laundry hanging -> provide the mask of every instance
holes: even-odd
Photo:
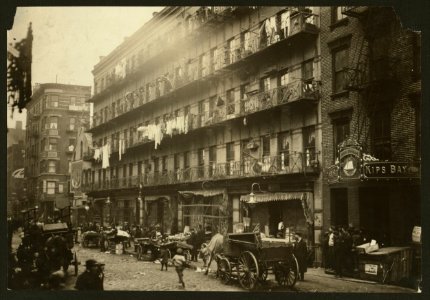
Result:
[[[109,167],[109,144],[107,144],[102,147],[102,168],[105,169]]]

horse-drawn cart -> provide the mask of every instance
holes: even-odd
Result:
[[[172,258],[176,252],[177,248],[182,248],[184,251],[184,255],[187,260],[191,260],[190,250],[194,247],[181,241],[171,241],[162,243],[161,241],[148,238],[136,238],[135,240],[137,256],[137,260],[149,261],[153,261],[160,257],[161,249],[165,249],[169,252],[169,257]]]
[[[93,247],[99,247],[100,245],[101,238],[101,234],[97,232],[93,231],[87,231],[82,234],[82,245],[84,248]]]
[[[225,284],[234,278],[238,279],[242,287],[246,289],[254,289],[258,281],[262,282],[266,280],[269,272],[273,273],[279,285],[291,287],[295,285],[298,274],[298,264],[293,252],[293,245],[282,239],[265,238],[261,238],[259,233],[239,233],[235,234],[228,234],[224,240],[222,253],[219,253],[216,258],[218,266],[217,275]]]

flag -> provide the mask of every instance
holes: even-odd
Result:
[[[17,43],[13,46],[8,44],[8,56],[9,64],[7,68],[7,81],[8,103],[12,102],[12,112],[15,107],[18,107],[20,113],[22,110],[31,99],[31,75],[32,53],[32,44],[33,40],[32,25],[30,22],[26,38]]]

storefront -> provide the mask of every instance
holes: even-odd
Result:
[[[161,231],[167,234],[172,233],[174,229],[173,227],[175,216],[174,212],[174,208],[172,205],[171,197],[168,195],[158,195],[154,196],[145,196],[144,199],[146,215],[147,216],[146,223],[151,228],[157,225],[160,226]]]
[[[241,202],[243,202],[246,213],[250,219],[250,227],[254,228],[258,223],[260,227],[260,231],[271,237],[276,237],[280,230],[279,225],[281,221],[285,227],[283,232],[295,233],[301,233],[306,240],[312,241],[313,233],[313,222],[312,218],[313,204],[313,196],[312,192],[265,192],[263,193],[257,193],[253,195],[245,195],[241,196]],[[248,203],[256,203],[251,205]]]
[[[215,231],[226,232],[224,233],[231,231],[232,225],[232,208],[228,200],[228,195],[226,189],[214,189],[210,190],[179,191],[179,198],[178,219],[180,228],[185,228],[185,226],[196,229],[200,226],[207,231],[217,232]]]
[[[414,263],[412,258],[415,254],[412,250],[412,233],[415,226],[421,226],[420,166],[411,162],[387,161],[381,161],[370,155],[363,153],[360,145],[351,139],[340,145],[336,164],[328,168],[328,197],[324,204],[326,225],[348,228],[357,232],[368,241],[375,240],[380,250],[370,253],[364,253],[359,256],[359,274],[354,274],[361,278],[384,282],[396,281],[411,276],[411,270]]]

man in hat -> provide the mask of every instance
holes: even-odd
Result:
[[[79,275],[76,282],[75,287],[78,290],[104,290],[103,285],[104,274],[103,273],[104,264],[98,263],[95,259],[90,259],[86,261],[86,268],[85,272]]]
[[[302,282],[304,279],[304,273],[307,272],[307,247],[306,243],[302,238],[301,234],[296,232],[295,237],[294,254],[297,260],[299,269],[300,279]]]

